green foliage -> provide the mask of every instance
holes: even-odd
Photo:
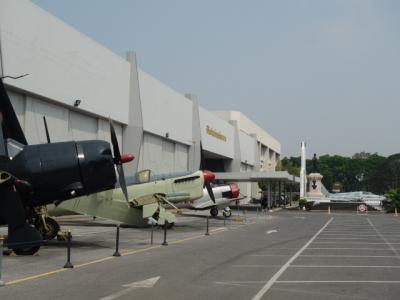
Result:
[[[300,198],[299,201],[299,205],[301,208],[305,206],[307,202],[308,201],[304,198]]]
[[[267,188],[267,182],[261,181],[263,182],[259,182],[258,184],[259,188],[263,191],[267,191],[268,186]]]
[[[299,177],[301,164],[301,159],[296,157],[292,157],[288,158],[284,157],[280,162],[280,169],[283,171],[287,171],[291,174]]]
[[[331,192],[334,185],[340,186],[342,192],[359,191],[369,191],[378,194],[383,194],[391,188],[400,189],[400,153],[385,157],[379,155],[375,153],[360,152],[355,154],[351,157],[346,157],[338,155],[323,155],[318,158],[318,164],[321,174],[324,176],[322,181],[326,188]],[[302,161],[300,157],[286,157],[281,160],[281,168],[298,177]],[[307,174],[311,173],[312,165],[312,160],[307,160]]]
[[[400,213],[400,189],[390,189],[385,196],[391,200],[391,208],[392,208],[389,212],[393,211],[395,207]]]

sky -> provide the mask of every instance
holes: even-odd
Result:
[[[243,112],[282,143],[282,156],[300,156],[300,141],[305,140],[308,146],[308,156],[328,154],[350,155],[363,151],[388,155],[400,152],[400,0],[333,0],[329,1],[283,0],[270,1],[266,0],[201,0],[113,0],[32,0],[38,5],[119,55],[124,56],[127,50],[135,50],[140,68],[181,93],[189,93],[197,95],[202,106],[209,110],[237,110]]]

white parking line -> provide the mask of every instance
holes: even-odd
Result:
[[[329,219],[323,227],[297,252],[272,276],[266,283],[262,288],[252,299],[253,300],[258,300],[262,298],[265,294],[277,280],[288,268],[293,261],[309,246],[328,225],[332,222],[334,218],[332,217],[333,218]]]
[[[252,254],[254,255],[250,255],[248,256],[261,257],[267,257],[271,256],[272,257],[277,256],[281,256],[286,257],[290,256],[290,254],[284,255],[286,254]]]
[[[344,296],[343,295],[340,291],[336,293],[332,292],[320,292],[313,290],[304,290],[300,285],[300,289],[296,289],[292,287],[286,286],[285,286],[281,288],[275,286],[273,289],[275,291],[282,291],[282,292],[295,294],[295,297],[299,297],[301,295],[310,295],[311,300],[312,299],[324,299],[329,296],[332,299],[336,299],[341,298]],[[359,299],[366,300],[366,299],[370,300],[370,298],[368,298],[361,296],[357,296],[353,294],[352,296],[351,294],[351,299]]]
[[[281,267],[281,265],[264,265],[259,264],[255,265],[233,265],[233,267],[250,268],[267,268],[271,267],[272,268]]]
[[[238,286],[248,286],[250,284],[258,284],[265,283],[262,281],[232,281],[220,282],[216,281],[218,282],[214,282],[214,284],[221,285]]]
[[[348,241],[341,242],[335,241],[337,242],[327,242],[321,241],[323,242],[316,241],[312,244],[344,244],[348,245],[355,244],[361,245],[362,244],[382,245],[386,245],[386,243],[378,242],[364,242],[360,241],[356,242],[346,242]],[[400,244],[400,243],[391,243],[394,244]]]
[[[373,266],[365,265],[290,265],[290,268],[391,268],[396,269],[400,268],[400,266],[395,266],[375,265],[371,265]]]
[[[318,240],[374,240],[368,237],[319,237]],[[380,237],[378,236],[377,236],[378,238]]]
[[[387,255],[388,256],[382,255],[325,255],[327,254],[319,255],[307,255],[303,254],[299,256],[302,257],[331,257],[350,258],[393,258],[397,256]]]
[[[368,229],[368,223],[364,224],[360,224],[362,225],[358,224],[359,225],[355,224],[341,225],[335,225],[333,224],[330,226],[331,230],[335,228],[336,227],[341,229],[342,228],[351,227],[355,227],[363,229]]]
[[[344,231],[334,230],[336,231],[330,231],[326,230],[325,232],[324,230],[324,235],[329,234],[348,234],[349,231],[348,230]],[[371,230],[365,230],[361,231],[357,230],[358,233],[363,234],[374,234],[375,232]]]
[[[399,269],[400,265],[393,266],[387,265],[312,265],[306,264],[308,265],[290,265],[289,268],[380,268]],[[259,264],[255,265],[234,265],[231,267],[248,268],[274,268],[282,266],[280,265],[264,265]]]
[[[334,248],[328,247],[315,247],[311,248],[312,247],[306,249],[309,250],[365,250],[384,251],[392,251],[391,249],[387,249],[373,248],[366,248],[352,247],[354,248],[346,247],[332,247]]]
[[[361,237],[359,236],[364,237],[364,236],[367,237],[376,237],[379,235],[373,234],[354,234],[338,233],[324,233],[320,235],[320,237],[327,236],[338,236],[336,235],[350,237],[352,236],[357,237]]]
[[[276,281],[276,283],[281,284],[288,284],[286,283],[293,284],[312,284],[316,283],[320,284],[321,283],[325,283],[329,284],[336,283],[344,284],[346,283],[350,284],[359,283],[381,284],[399,284],[400,282],[400,281],[347,281],[333,280],[331,281]]]
[[[391,245],[396,243],[390,243],[378,230],[369,218],[367,218],[367,220],[371,226],[381,238],[393,252],[394,252],[398,259],[400,259],[400,256],[398,252],[398,251]]]

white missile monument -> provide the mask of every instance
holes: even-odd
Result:
[[[306,144],[303,140],[301,143],[301,160],[300,179],[300,199],[306,197],[306,187],[307,183],[306,168]]]

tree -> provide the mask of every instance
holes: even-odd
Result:
[[[390,189],[386,195],[386,197],[390,199],[392,202],[392,209],[397,208],[397,210],[400,210],[400,189]]]
[[[318,162],[320,171],[323,176],[322,182],[328,190],[332,191],[335,184],[340,186],[342,192],[357,191],[369,191],[378,194],[383,194],[392,188],[400,189],[400,153],[392,155],[386,158],[375,153],[359,152],[350,157],[346,157],[338,155],[323,155],[319,157]],[[281,160],[281,168],[294,175],[299,176],[301,161],[300,157],[286,157]],[[311,173],[312,165],[312,161],[307,159],[307,174]]]
[[[296,176],[300,176],[300,171],[301,163],[300,158],[294,157],[286,158],[286,157],[281,160],[281,165],[280,167],[282,171],[286,171],[291,174]]]

